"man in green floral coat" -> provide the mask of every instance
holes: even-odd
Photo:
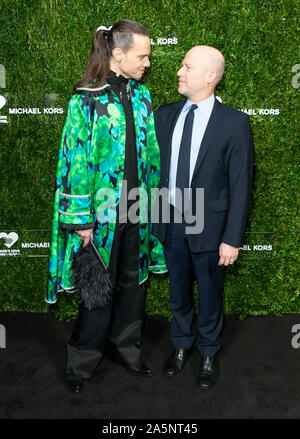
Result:
[[[55,303],[57,293],[61,291],[74,292],[72,265],[74,257],[81,246],[86,246],[91,239],[112,276],[113,298],[108,306],[90,310],[81,302],[73,333],[67,347],[67,360],[63,378],[69,389],[74,393],[81,392],[84,380],[89,378],[103,357],[105,347],[109,348],[112,357],[126,366],[129,372],[138,376],[151,376],[152,372],[144,363],[142,357],[141,332],[144,309],[144,283],[150,270],[157,273],[165,272],[166,268],[161,244],[151,234],[150,214],[151,194],[158,185],[160,164],[159,149],[156,138],[151,100],[147,87],[139,82],[146,67],[149,67],[150,41],[147,29],[138,23],[122,19],[108,31],[100,26],[95,33],[89,65],[84,78],[75,86],[63,131],[58,161],[49,267],[49,278],[46,299],[47,303]],[[139,194],[137,200],[129,199],[132,190]]]

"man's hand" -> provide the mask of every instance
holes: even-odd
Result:
[[[88,229],[86,230],[80,230],[76,231],[76,232],[83,241],[83,247],[84,247],[88,244],[90,239],[93,240],[93,229]]]
[[[219,248],[219,255],[220,257],[218,265],[224,265],[226,266],[234,263],[238,256],[239,248],[235,247],[232,246],[222,242]]]

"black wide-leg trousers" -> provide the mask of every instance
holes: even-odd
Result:
[[[103,358],[106,347],[114,359],[128,366],[140,368],[142,363],[142,347],[141,343],[142,335],[142,326],[144,315],[145,290],[143,285],[139,285],[139,224],[117,222],[109,268],[112,274],[113,292],[113,298],[110,304],[105,308],[97,308],[89,311],[83,304],[79,304],[78,315],[71,338],[67,345],[67,351],[66,366],[67,372],[76,374],[84,379],[89,379]]]

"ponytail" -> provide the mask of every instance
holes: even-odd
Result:
[[[105,82],[110,70],[110,55],[107,42],[107,37],[108,36],[104,37],[105,31],[99,29],[95,34],[92,41],[92,49],[89,58],[89,63],[84,76],[79,82],[75,84],[74,89],[92,84],[93,87],[97,87],[102,86]]]

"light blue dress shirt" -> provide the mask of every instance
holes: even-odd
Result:
[[[215,100],[214,93],[211,96],[197,104],[198,108],[194,110],[194,118],[192,135],[190,161],[190,169],[189,180],[191,185],[192,177],[202,141],[209,119],[211,115]],[[181,140],[186,116],[190,108],[193,104],[188,98],[177,120],[172,139],[172,148],[169,178],[169,200],[170,204],[175,205],[175,192],[176,184],[177,166]]]

